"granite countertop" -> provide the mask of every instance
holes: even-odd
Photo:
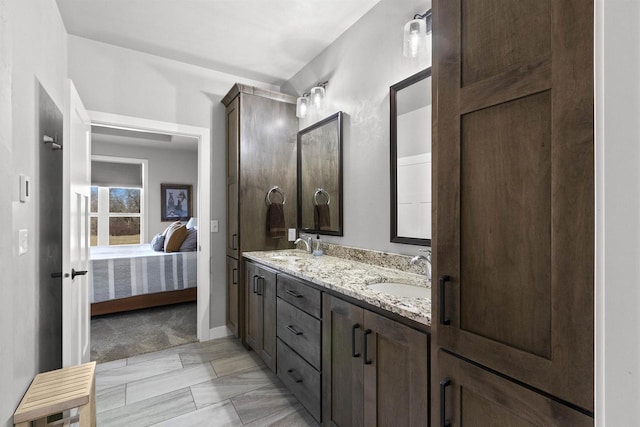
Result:
[[[425,276],[394,269],[381,267],[360,262],[326,255],[316,257],[302,250],[278,250],[270,251],[243,252],[243,256],[247,258],[323,287],[391,312],[425,325],[431,326],[431,298],[412,298],[395,296],[370,289],[367,285],[378,282],[392,282],[408,284],[430,288],[430,284],[426,280]]]

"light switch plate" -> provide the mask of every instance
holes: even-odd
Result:
[[[296,240],[296,229],[294,228],[289,228],[288,231],[288,241],[292,242]]]
[[[19,255],[22,255],[28,252],[28,230],[26,229],[20,229],[18,234],[19,244],[18,248],[19,250]]]
[[[217,220],[212,220],[211,223],[211,232],[214,233],[218,233],[219,231],[219,221]]]

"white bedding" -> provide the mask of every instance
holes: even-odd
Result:
[[[181,252],[167,253],[153,251],[149,244],[128,245],[97,247],[91,247],[91,292],[90,297],[92,303],[152,293],[184,289],[197,286],[197,252]]]

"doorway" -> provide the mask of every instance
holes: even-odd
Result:
[[[197,299],[197,317],[196,324],[198,341],[205,341],[209,339],[210,299],[210,277],[209,273],[210,253],[210,192],[211,162],[210,129],[172,123],[156,121],[121,115],[90,111],[92,126],[112,129],[116,134],[120,131],[126,131],[141,132],[152,135],[163,135],[163,138],[170,138],[165,143],[170,144],[186,143],[186,139],[193,139],[197,148],[197,184],[193,187],[195,201],[194,210],[197,214],[197,250],[196,254],[197,262],[197,285],[196,289]],[[148,193],[147,204],[154,203],[150,199],[152,194],[159,193],[161,189],[149,188]],[[150,241],[153,236],[152,228],[147,227],[146,232]],[[151,213],[152,206],[147,208]]]

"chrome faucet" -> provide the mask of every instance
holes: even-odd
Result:
[[[432,254],[430,249],[424,249],[426,250],[421,250],[421,251],[426,253],[426,255],[422,255],[422,254],[414,256],[410,261],[410,264],[414,265],[415,264],[422,260],[426,261],[425,262],[426,272],[426,278],[428,282],[431,282],[431,266],[432,268],[431,261],[431,256]]]
[[[306,238],[308,239],[300,238],[296,239],[294,243],[295,244],[297,245],[300,241],[301,242],[305,244],[307,253],[312,253],[312,238],[310,237]]]

